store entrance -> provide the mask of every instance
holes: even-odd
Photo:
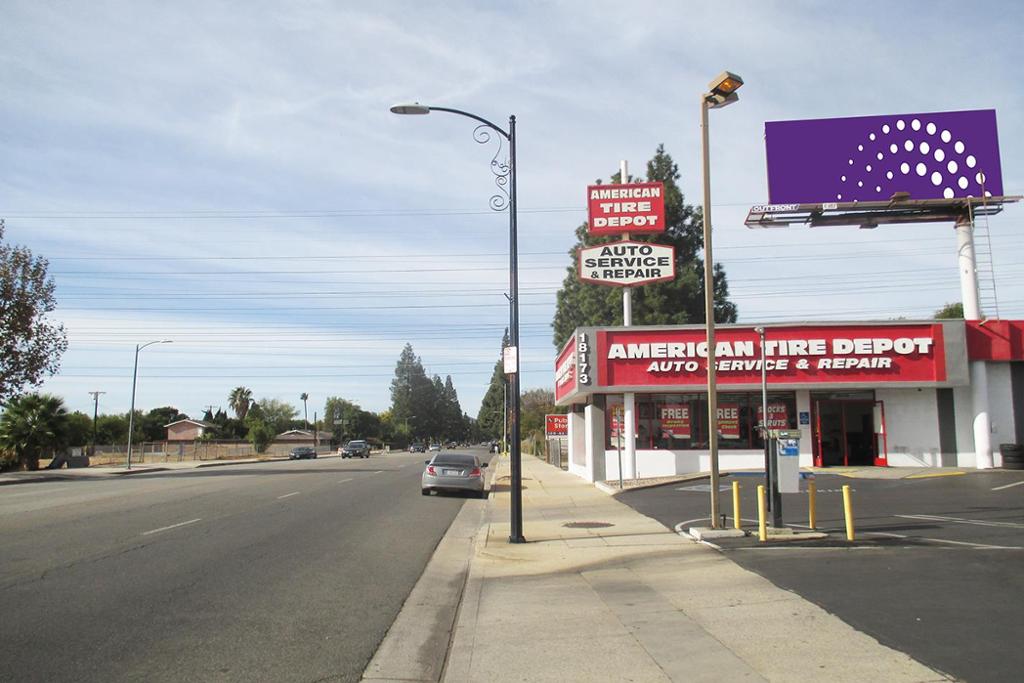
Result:
[[[856,396],[844,397],[832,395],[811,398],[815,413],[814,456],[815,466],[860,466],[885,465],[885,459],[879,455],[879,435],[883,433],[882,425],[875,423],[880,404],[870,396]]]

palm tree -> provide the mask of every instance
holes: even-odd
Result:
[[[0,418],[0,447],[14,454],[17,459],[26,469],[37,471],[40,457],[50,454],[66,445],[69,426],[68,414],[61,398],[52,395],[28,394],[10,400]]]
[[[307,407],[308,393],[303,392],[300,396],[300,400],[303,402],[304,408],[304,419],[305,427],[308,431],[308,416]]]
[[[229,405],[234,412],[239,420],[244,420],[252,403],[252,391],[246,387],[240,386],[233,389],[229,395]]]

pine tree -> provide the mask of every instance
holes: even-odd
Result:
[[[687,203],[677,183],[680,176],[677,165],[659,144],[654,157],[647,163],[647,182],[664,182],[665,196],[666,232],[658,235],[630,235],[633,240],[674,246],[676,253],[676,279],[671,281],[634,287],[632,297],[632,322],[636,325],[666,325],[704,322],[703,261],[701,257],[703,224],[701,210]],[[622,325],[621,288],[584,283],[579,280],[577,251],[582,247],[620,241],[620,236],[591,237],[588,233],[588,226],[585,222],[576,229],[577,242],[569,253],[572,259],[562,286],[557,295],[556,312],[553,324],[553,344],[559,349],[578,326]],[[720,264],[714,264],[715,318],[717,322],[735,322],[737,315],[736,305],[728,301],[728,287],[726,275]],[[611,177],[612,184],[620,182],[619,173]],[[625,182],[638,182],[636,178],[630,177]]]
[[[503,371],[503,361],[499,352],[499,359],[495,365],[489,385],[481,404],[477,419],[477,429],[485,438],[496,439],[502,438],[506,406],[506,391],[507,381]],[[502,350],[510,344],[510,336],[506,328],[502,342]]]

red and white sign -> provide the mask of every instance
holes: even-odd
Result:
[[[568,416],[563,414],[547,414],[545,417],[545,434],[547,438],[568,436]]]
[[[591,235],[606,235],[626,233],[660,233],[665,231],[664,185],[660,182],[612,185],[592,185],[587,188],[588,203],[589,231]]]
[[[724,439],[740,439],[740,407],[738,403],[719,403],[717,409],[717,423],[720,436]]]
[[[769,429],[788,429],[789,426],[786,403],[769,403],[768,408],[769,418],[766,427]],[[763,423],[763,405],[757,405],[757,424]]]
[[[576,342],[575,337],[571,337],[557,357],[555,365],[555,395],[556,401],[576,391],[577,387],[576,348]]]
[[[656,282],[672,280],[675,276],[675,250],[673,246],[627,240],[579,249],[578,255],[579,280],[602,285],[635,286]]]
[[[689,439],[691,435],[691,416],[689,404],[665,404],[660,406],[659,411],[660,426],[664,436],[681,439]]]
[[[947,373],[942,324],[859,325],[770,328],[766,343],[766,373],[770,384],[851,384],[938,383],[946,381]],[[707,348],[705,330],[687,329],[597,331],[596,345],[597,387],[651,386],[687,388],[706,385]],[[761,381],[761,361],[758,334],[751,328],[719,328],[716,337],[716,359],[717,381],[720,385],[759,385]]]

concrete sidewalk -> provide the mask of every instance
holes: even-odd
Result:
[[[682,537],[577,478],[532,457],[523,458],[523,507],[525,544],[509,544],[508,459],[495,460],[498,469],[469,562],[468,577],[454,629],[442,680],[449,681],[939,681],[951,679],[874,640],[809,602],[740,567],[715,550]]]

